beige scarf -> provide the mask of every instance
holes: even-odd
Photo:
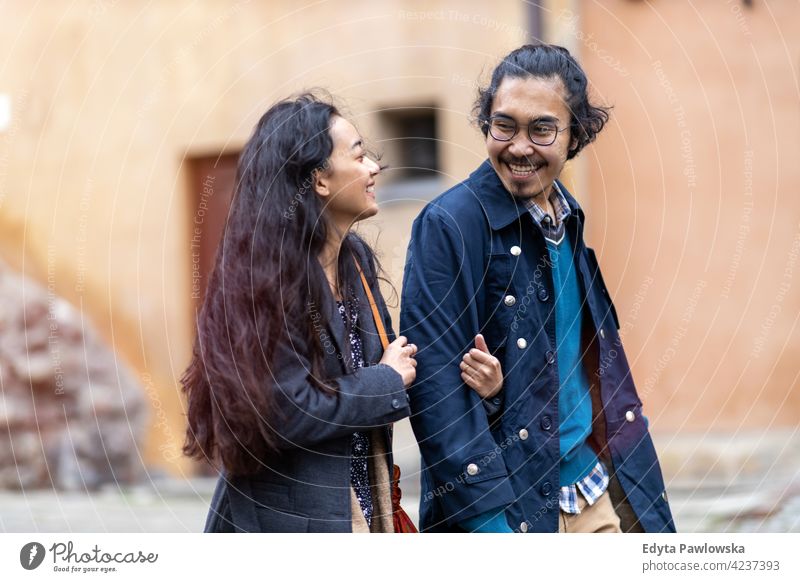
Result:
[[[368,468],[373,506],[373,514],[371,526],[368,525],[361,508],[354,489],[350,487],[351,495],[352,533],[394,533],[393,514],[391,499],[390,477],[387,456],[387,446],[384,428],[372,429],[369,434],[370,438],[371,452],[368,462]]]

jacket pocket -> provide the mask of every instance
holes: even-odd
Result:
[[[472,484],[506,475],[506,468],[504,459],[501,450],[497,447],[494,449],[472,457],[462,464],[462,475],[465,483]]]

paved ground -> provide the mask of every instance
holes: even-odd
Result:
[[[656,440],[662,455],[671,504],[679,532],[800,532],[800,460],[798,456],[797,436],[793,433],[771,434],[767,441],[761,434],[757,440],[737,436],[736,440],[705,437],[701,441],[691,436]],[[113,486],[92,495],[81,493],[55,493],[42,491],[0,492],[0,532],[201,532],[214,483],[211,479],[178,480],[161,478],[142,485],[121,489]],[[418,494],[418,453],[408,426],[400,424],[396,429],[396,456],[404,471],[404,507],[416,521]],[[709,464],[710,455],[717,461]]]

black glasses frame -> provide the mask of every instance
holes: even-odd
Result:
[[[497,141],[504,142],[508,142],[514,139],[519,132],[521,126],[515,120],[504,116],[493,116],[483,122],[483,125],[487,126],[489,134]],[[497,137],[492,131],[492,121],[499,119],[514,124],[515,128],[514,133],[509,137]],[[541,121],[533,121],[526,125],[528,137],[530,141],[537,145],[544,147],[552,145],[558,137],[559,133],[565,131],[568,127],[561,128],[555,127],[555,132],[552,139],[548,142],[544,143],[533,138],[530,131],[531,124],[542,123]]]

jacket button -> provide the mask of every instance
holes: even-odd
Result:
[[[605,334],[604,329],[601,328],[599,332],[600,338],[603,339],[605,338]]]
[[[520,430],[518,434],[520,439],[522,440],[526,440],[528,438],[529,434],[527,430],[527,429],[524,428]]]
[[[542,417],[540,422],[542,429],[546,430],[550,430],[552,426],[551,420],[550,416],[546,415]]]
[[[552,486],[550,482],[546,482],[542,485],[541,489],[541,493],[545,496],[549,495],[552,490]]]
[[[476,464],[472,463],[467,466],[467,472],[470,476],[474,476],[478,474],[479,472],[479,468]]]
[[[500,397],[495,397],[492,399],[492,403],[497,406],[500,406],[502,403],[502,401]]]
[[[505,305],[510,307],[514,305],[516,302],[516,298],[512,295],[509,295],[505,296],[504,301]]]
[[[546,355],[546,360],[549,365],[550,365],[554,364],[555,360],[555,354],[552,350],[548,350],[545,355]]]
[[[523,349],[525,349],[527,346],[527,342],[524,338],[520,338],[517,340],[517,344],[518,348]]]
[[[668,499],[666,490],[664,490],[661,495],[661,499],[662,498],[664,502],[668,502]]]
[[[528,526],[527,522],[522,522],[519,527],[520,532],[522,533],[526,533],[528,530]]]
[[[520,247],[515,245],[510,248],[510,253],[514,256],[519,256],[522,252]]]
[[[537,295],[540,301],[547,301],[549,298],[549,294],[547,290],[547,289],[543,288],[543,287],[538,290]]]
[[[635,415],[633,411],[630,410],[625,413],[625,417],[627,422],[633,422],[635,419]]]
[[[397,409],[401,407],[401,404],[399,400],[400,399],[393,399],[391,403],[391,404],[394,409]]]

